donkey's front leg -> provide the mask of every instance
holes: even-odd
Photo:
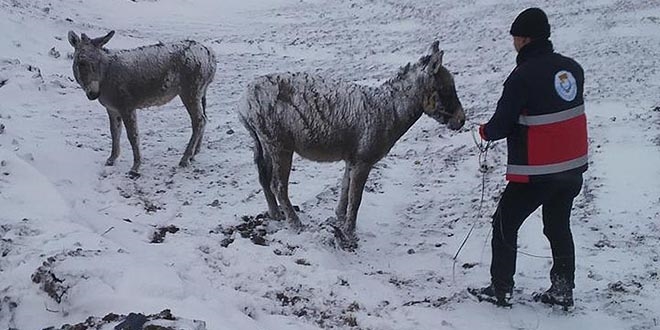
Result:
[[[139,168],[141,164],[141,156],[139,148],[138,125],[137,127],[136,110],[130,110],[128,111],[122,111],[122,119],[127,132],[127,135],[132,148],[133,154],[133,166],[129,172],[129,176],[134,177],[140,177]]]
[[[115,110],[110,108],[106,108],[109,117],[111,140],[112,138],[112,147],[111,154],[104,165],[109,166],[114,165],[115,161],[120,153],[120,139],[122,128],[122,121],[121,116],[119,112]]]
[[[343,225],[346,219],[346,215],[348,202],[348,196],[350,180],[350,170],[351,168],[347,162],[345,165],[345,169],[342,181],[339,201],[335,211],[337,218],[337,225]]]
[[[346,220],[342,226],[342,231],[344,235],[344,242],[342,242],[342,247],[350,250],[357,247],[357,238],[355,233],[356,227],[356,220],[363,193],[363,190],[371,168],[371,164],[360,163],[351,166],[349,184],[348,198],[347,213]]]
[[[199,152],[206,122],[206,117],[204,108],[202,104],[202,98],[183,94],[180,97],[189,114],[191,119],[192,133],[190,140],[178,165],[182,167],[187,167],[195,155]]]

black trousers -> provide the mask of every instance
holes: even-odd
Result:
[[[500,290],[512,291],[514,284],[513,277],[515,273],[516,263],[518,230],[529,215],[542,205],[543,232],[549,241],[553,258],[553,265],[550,272],[550,278],[553,285],[567,286],[574,289],[575,258],[573,237],[570,228],[570,216],[573,200],[581,190],[583,180],[581,175],[577,175],[546,182],[528,183],[519,183],[509,182],[499,202],[498,207],[493,217],[493,229],[492,242],[491,283]]]

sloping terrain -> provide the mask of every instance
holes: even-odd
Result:
[[[486,121],[493,112],[504,80],[515,64],[515,53],[507,28],[519,11],[537,2],[370,0],[184,1],[172,0],[140,1],[0,0],[0,125],[0,206],[0,329],[39,329],[79,323],[91,316],[137,313],[154,314],[166,309],[185,319],[205,321],[207,329],[317,329],[321,328],[392,329],[656,329],[660,320],[660,282],[658,277],[660,197],[660,80],[658,52],[660,48],[660,2],[649,0],[554,1],[542,4],[550,18],[556,50],[581,62],[586,72],[585,94],[590,133],[590,169],[572,215],[577,254],[576,309],[567,313],[530,302],[531,293],[549,286],[550,249],[542,234],[539,212],[530,217],[520,232],[516,303],[511,310],[478,303],[466,294],[466,286],[488,283],[490,218],[504,185],[505,142],[497,142],[487,155],[485,180],[479,170],[479,153],[472,136],[475,126]],[[291,198],[308,228],[298,235],[277,222],[264,222],[259,215],[267,209],[252,160],[251,139],[239,122],[234,109],[244,87],[253,76],[278,71],[309,71],[363,84],[377,84],[395,75],[398,68],[426,54],[432,41],[439,39],[446,67],[454,74],[458,93],[468,116],[468,124],[456,133],[423,116],[373,170],[368,181],[357,224],[360,247],[354,252],[339,250],[326,220],[334,215],[343,164],[317,164],[295,156],[290,188]],[[126,175],[132,162],[128,141],[122,136],[122,154],[114,167],[102,166],[111,150],[107,116],[100,103],[88,101],[73,79],[67,31],[99,36],[116,29],[116,35],[106,47],[121,48],[191,38],[211,46],[218,54],[218,72],[208,92],[208,123],[203,148],[189,169],[176,167],[190,135],[190,120],[180,101],[138,112],[143,161],[141,178],[133,180]],[[473,225],[473,231],[455,263],[452,258]]]

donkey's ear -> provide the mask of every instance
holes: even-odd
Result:
[[[80,39],[77,34],[73,31],[69,31],[68,34],[68,40],[71,45],[75,48],[76,48],[80,41]]]
[[[433,42],[431,46],[431,53],[432,55],[438,53],[439,51],[439,41],[437,40]]]
[[[102,37],[96,38],[92,40],[92,44],[97,47],[101,47],[103,46],[110,41],[110,39],[114,36],[115,32],[116,31],[112,30],[106,35]]]
[[[430,61],[428,65],[428,71],[433,74],[437,74],[442,67],[442,60],[444,52],[440,51],[430,56],[431,57]]]
[[[429,64],[430,68],[433,73],[437,73],[437,72],[442,65],[443,55],[444,55],[444,51],[440,50],[439,47],[439,41],[437,40],[432,43],[432,44],[430,48],[431,50],[431,60]]]
[[[86,42],[90,42],[91,40],[85,33],[81,33],[81,41]]]

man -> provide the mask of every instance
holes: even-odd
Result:
[[[552,250],[553,263],[550,273],[551,287],[543,293],[535,295],[535,300],[550,304],[568,307],[573,305],[573,295],[575,266],[574,245],[569,222],[573,200],[581,190],[583,173],[587,168],[587,131],[583,100],[583,88],[584,74],[580,65],[573,60],[556,53],[550,40],[550,27],[546,14],[539,8],[529,8],[520,13],[512,24],[510,32],[513,37],[513,44],[517,52],[517,66],[505,81],[502,95],[492,118],[478,129],[483,140],[492,141],[507,138],[508,158],[506,177],[509,182],[500,200],[493,218],[491,284],[484,288],[471,288],[467,290],[479,298],[503,306],[509,306],[514,283],[518,230],[527,217],[542,205],[543,232],[548,239]]]

